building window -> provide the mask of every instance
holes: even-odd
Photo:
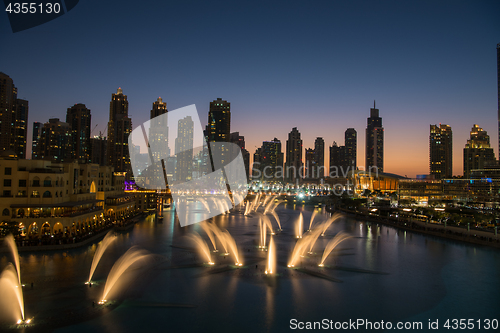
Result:
[[[9,216],[10,214],[10,213],[9,209],[4,209],[2,213],[2,216]]]
[[[10,167],[6,167],[5,170],[4,174],[7,175],[11,175],[12,173],[12,168]]]
[[[12,180],[10,179],[4,179],[4,187],[10,187],[12,182]]]
[[[43,193],[43,197],[46,198],[50,198],[51,196],[51,192],[50,191],[46,191]]]
[[[35,198],[38,198],[39,196],[39,192],[35,190],[33,192],[32,190],[32,195],[31,196]]]
[[[19,182],[19,187],[26,187],[27,185],[27,181],[24,179],[20,179]]]
[[[11,195],[11,191],[9,190],[4,190],[3,192],[3,196],[6,197],[10,197]]]

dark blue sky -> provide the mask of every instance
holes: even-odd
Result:
[[[30,134],[32,121],[46,122],[51,117],[65,118],[67,108],[76,103],[85,103],[92,111],[92,122],[99,125],[93,134],[106,130],[111,95],[120,86],[128,97],[134,127],[147,120],[153,102],[161,95],[170,110],[195,103],[202,122],[206,123],[209,102],[218,97],[229,100],[232,110],[232,129],[245,136],[248,150],[253,154],[262,141],[276,137],[282,141],[284,150],[287,133],[296,126],[302,134],[305,148],[312,147],[316,136],[324,137],[327,147],[335,140],[343,145],[343,132],[348,126],[358,130],[358,165],[364,165],[364,147],[366,120],[375,98],[385,127],[385,171],[410,175],[428,173],[428,146],[429,124],[444,123],[452,126],[454,137],[454,174],[462,174],[462,151],[472,124],[477,123],[489,132],[496,153],[498,146],[497,113],[496,46],[500,41],[500,2],[430,1],[274,1],[270,2],[248,1],[110,1],[82,0],[75,8],[61,17],[43,25],[13,34],[9,26],[6,13],[1,14],[0,34],[2,49],[2,71],[10,76],[19,90],[19,97],[30,101]]]

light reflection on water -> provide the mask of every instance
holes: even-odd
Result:
[[[264,261],[245,269],[223,273],[200,276],[201,268],[165,269],[165,265],[153,269],[151,273],[132,285],[124,303],[116,309],[95,319],[58,329],[58,332],[116,331],[131,332],[150,330],[201,331],[234,332],[236,327],[240,331],[258,332],[288,330],[290,318],[306,321],[320,320],[326,318],[340,321],[359,318],[374,320],[402,320],[410,318],[449,318],[455,313],[465,313],[471,303],[475,305],[474,318],[494,318],[500,311],[499,303],[500,293],[499,251],[410,233],[375,224],[342,218],[331,226],[327,233],[329,238],[319,239],[314,251],[320,254],[327,241],[339,231],[344,230],[356,237],[339,244],[339,255],[329,257],[326,264],[384,272],[389,275],[370,274],[348,271],[324,271],[344,282],[337,283],[317,278],[279,266],[275,283],[267,283],[259,269],[266,265]],[[126,233],[121,233],[105,254],[94,275],[97,284],[91,288],[83,287],[97,244],[63,252],[21,253],[20,261],[24,284],[34,282],[34,290],[28,289],[25,294],[26,313],[41,318],[89,307],[93,299],[97,299],[111,266],[130,246],[135,245],[165,256],[173,263],[189,264],[199,262],[199,257],[188,251],[171,247],[185,242],[185,236],[191,229],[203,234],[199,224],[181,228],[172,213],[167,211],[161,224],[149,217]],[[217,217],[213,219],[219,226],[229,230],[242,250],[243,256],[257,256],[252,250],[258,228],[256,219],[238,214]],[[286,263],[293,244],[293,223],[299,215],[297,211],[277,208],[284,232],[275,236],[279,262]],[[156,307],[143,307],[126,303],[132,299],[137,302],[166,304],[177,303],[194,305],[194,308]],[[306,265],[314,266],[315,257],[303,259]],[[315,224],[326,219],[327,215],[317,214]],[[311,211],[304,210],[304,219],[309,222]],[[3,268],[7,261],[3,252],[0,262]]]

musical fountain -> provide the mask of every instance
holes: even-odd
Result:
[[[308,230],[311,230],[312,228],[312,226],[314,219],[318,212],[319,211],[315,209],[312,214],[311,216]]]
[[[195,244],[197,248],[201,255],[207,259],[207,264],[212,265],[214,264],[211,257],[211,253],[209,248],[207,244],[199,234],[193,231],[192,233],[187,236],[195,243]]]
[[[91,280],[95,271],[95,270],[99,263],[104,253],[109,246],[109,245],[115,241],[117,237],[114,233],[113,231],[109,231],[98,246],[94,255],[88,279],[86,283],[87,284],[91,283]]]
[[[21,279],[20,264],[18,250],[13,236],[10,234],[5,238],[5,242],[12,256],[14,263],[9,262],[0,275],[0,295],[2,295],[0,299],[0,312],[11,320],[15,321],[18,325],[31,323],[32,319],[25,319],[24,300]]]
[[[332,239],[328,243],[325,248],[324,252],[322,256],[321,261],[318,266],[323,267],[326,259],[337,245],[343,241],[352,237],[344,232],[341,231]]]
[[[268,254],[266,267],[265,274],[269,275],[273,275],[276,274],[276,247],[272,235],[270,238],[268,249]]]
[[[295,225],[295,236],[296,238],[301,239],[303,234],[303,216],[302,212],[301,212],[297,221]]]
[[[101,300],[97,303],[101,304],[105,304],[111,291],[112,291],[116,294],[119,289],[125,287],[124,283],[121,283],[121,277],[134,266],[134,264],[145,261],[153,256],[148,251],[139,248],[135,246],[133,246],[125,252],[115,263],[112,267],[108,275],[105,285]]]

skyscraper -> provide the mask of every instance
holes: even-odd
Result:
[[[349,165],[350,171],[353,171],[357,169],[357,131],[353,128],[348,128],[345,132],[345,162],[348,167]]]
[[[449,125],[440,124],[438,125],[430,125],[429,149],[430,159],[430,174],[433,175],[436,179],[447,178],[451,178],[453,174],[452,159],[452,131]]]
[[[252,179],[259,180],[262,178],[261,158],[262,152],[262,148],[257,148],[253,156],[252,173]]]
[[[370,116],[367,120],[366,137],[366,159],[365,168],[368,172],[372,167],[376,167],[377,172],[383,172],[383,167],[384,157],[383,153],[384,139],[384,130],[382,126],[382,119],[379,115],[379,109],[375,109],[375,100],[374,103],[374,107],[370,109]]]
[[[244,162],[247,178],[248,180],[249,178],[249,170],[250,154],[247,149],[246,151],[245,145],[245,141],[244,136],[240,136],[238,132],[232,132],[234,133],[230,133],[230,142],[235,144],[239,146],[240,147],[242,151],[242,155]]]
[[[86,108],[85,104],[78,103],[67,109],[66,122],[70,125],[72,134],[72,159],[76,160],[80,163],[89,163],[91,159],[91,140],[90,136],[91,132],[91,116],[90,109]]]
[[[128,138],[132,129],[132,124],[131,120],[128,116],[128,105],[127,96],[123,94],[122,88],[118,88],[117,93],[112,95],[112,99],[110,103],[110,110],[108,126],[107,156],[108,164],[114,167],[114,172],[126,172],[131,176],[130,156],[128,146]]]
[[[311,148],[306,148],[305,151],[305,171],[304,178],[312,179],[317,177],[316,176],[317,170],[316,165],[315,150]]]
[[[192,180],[193,158],[193,151],[194,129],[194,123],[190,115],[178,121],[178,130],[177,137],[175,140],[175,151],[177,159],[176,168],[176,180],[180,182],[184,182]]]
[[[28,105],[28,101],[17,98],[17,88],[14,86],[13,81],[9,76],[1,72],[0,73],[0,151],[10,151],[16,157],[22,159],[26,158],[27,124],[29,107]]]
[[[165,156],[159,156],[163,153],[170,157],[170,150],[168,144],[168,126],[166,117],[157,117],[168,112],[167,105],[164,101],[163,103],[161,96],[153,104],[150,114],[149,143],[151,152],[153,159],[157,161],[161,160]]]
[[[32,142],[32,155],[31,159],[39,159],[38,155],[39,143],[41,136],[42,131],[43,123],[39,122],[35,122],[33,123]]]
[[[91,161],[90,163],[98,164],[102,166],[106,166],[106,157],[107,143],[107,139],[101,135],[97,136],[95,136],[90,140],[91,142]]]
[[[207,135],[210,142],[230,142],[230,119],[231,121],[230,103],[220,98],[218,98],[210,103],[208,124],[207,127]]]
[[[72,135],[72,128],[68,123],[62,122],[57,118],[53,118],[43,125],[38,146],[38,159],[48,160],[56,162],[71,162],[73,154]]]
[[[478,125],[474,124],[471,130],[470,134],[470,138],[467,142],[464,149],[464,161],[463,165],[464,171],[464,178],[469,178],[470,176],[471,170],[479,169],[483,169],[486,164],[495,160],[494,152],[490,145],[490,140],[489,136],[486,131],[479,127]]]
[[[310,177],[317,178],[322,178],[324,177],[325,169],[324,157],[325,153],[325,146],[324,139],[320,137],[315,138],[314,159],[315,164],[314,167],[313,172]]]
[[[330,170],[329,175],[331,178],[344,177],[352,169],[347,169],[348,166],[346,160],[346,146],[338,146],[334,140],[333,145],[329,147],[330,157]]]
[[[282,181],[283,172],[283,155],[281,147],[281,141],[276,138],[270,141],[264,141],[261,148],[260,153],[260,161],[261,179],[267,181]]]
[[[300,133],[295,126],[288,135],[288,139],[286,143],[286,155],[285,174],[285,178],[290,181],[295,182],[299,178],[303,178],[303,172],[302,168],[303,164],[302,157],[303,149],[303,145]]]

